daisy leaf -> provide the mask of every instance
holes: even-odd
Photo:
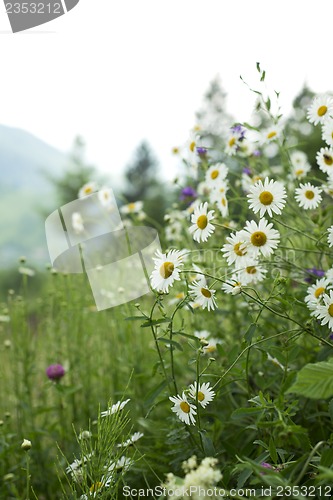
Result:
[[[294,393],[314,399],[328,398],[333,396],[333,359],[330,360],[306,365],[298,372],[295,383],[288,389],[287,393]]]

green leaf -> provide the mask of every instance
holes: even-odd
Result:
[[[239,408],[234,411],[231,416],[232,419],[243,418],[241,417],[250,416],[262,413],[263,410],[260,408],[250,407],[248,408]]]
[[[141,320],[141,322],[144,318],[144,316],[132,316],[125,318],[125,321],[132,321]]]
[[[265,69],[262,73],[260,80],[260,81],[264,81],[265,80],[265,76],[266,74]]]
[[[145,405],[150,406],[161,392],[162,392],[167,385],[168,384],[167,380],[163,380],[162,382],[150,390],[146,396],[145,401],[144,400]]]
[[[142,328],[146,328],[151,326],[155,326],[164,323],[169,323],[172,321],[171,318],[161,318],[154,320],[150,320],[146,322],[141,325]]]
[[[260,73],[261,73],[260,63],[258,61],[256,64],[257,71]]]
[[[287,393],[295,393],[314,399],[328,398],[333,396],[333,360],[312,364],[308,364],[301,369],[297,375],[295,383],[288,389]]]
[[[245,340],[250,344],[252,341],[253,336],[257,327],[257,325],[256,323],[252,323],[249,327],[244,336]]]
[[[199,430],[199,433],[201,436],[203,447],[206,454],[206,456],[210,456],[211,457],[215,456],[216,452],[215,448],[212,441],[205,430]]]
[[[321,466],[326,467],[331,467],[333,462],[333,450],[332,448],[328,448],[324,450],[323,451],[321,457],[320,464]]]
[[[269,451],[271,458],[275,464],[276,463],[278,462],[278,457],[274,441],[272,437],[271,436],[269,443]]]
[[[164,337],[161,337],[157,339],[158,342],[162,342],[173,346],[177,349],[181,351],[183,351],[183,349],[181,345],[177,342],[173,340],[168,339]]]
[[[329,403],[328,408],[329,413],[332,423],[333,421],[333,398]]]
[[[200,342],[199,338],[189,334],[187,334],[181,331],[176,331],[172,333],[174,334],[172,335],[176,335],[177,334],[195,341],[199,346]]]

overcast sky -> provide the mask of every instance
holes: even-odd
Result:
[[[147,139],[160,160],[167,176],[174,171],[174,161],[170,153],[171,147],[186,141],[189,130],[195,123],[194,112],[199,108],[210,81],[218,73],[228,96],[228,110],[239,121],[248,119],[253,105],[253,96],[239,78],[240,74],[254,86],[257,80],[256,62],[260,61],[267,74],[267,82],[271,88],[280,91],[283,108],[288,113],[293,98],[305,82],[316,92],[332,90],[331,37],[330,21],[333,13],[332,0],[276,2],[240,0],[235,2],[220,0],[140,0],[80,0],[79,4],[66,15],[39,28],[16,34],[9,33],[9,25],[3,6],[0,12],[0,35],[2,72],[0,102],[0,123],[26,129],[51,144],[65,151],[69,149],[75,135],[80,134],[87,140],[87,157],[101,169],[115,175],[130,159],[135,148],[142,139]]]

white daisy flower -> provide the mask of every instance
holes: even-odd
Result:
[[[108,408],[108,410],[101,412],[101,417],[104,417],[109,416],[121,411],[130,400],[131,399],[128,399],[124,401],[119,401]]]
[[[266,144],[276,140],[277,139],[278,139],[281,133],[281,127],[278,125],[272,125],[272,126],[268,128],[264,131],[262,133],[261,142],[262,144]]]
[[[123,214],[137,214],[141,212],[143,207],[143,202],[141,201],[136,201],[138,202],[133,202],[122,206],[121,208],[120,206],[120,212]]]
[[[206,173],[205,180],[207,185],[210,187],[218,186],[220,182],[225,180],[228,174],[228,167],[223,163],[218,163],[209,167]]]
[[[325,94],[321,95],[315,97],[312,102],[307,112],[307,117],[310,123],[316,125],[319,123],[323,124],[328,120],[333,113],[333,100],[329,95]]]
[[[124,442],[120,444],[116,445],[119,447],[127,447],[132,445],[144,436],[144,434],[140,432],[135,432],[131,437]]]
[[[328,326],[332,331],[333,329],[333,290],[330,290],[330,294],[325,294],[323,295],[323,299],[324,305],[318,305],[316,310],[314,314],[320,321],[321,319],[321,325],[329,324],[328,325]]]
[[[165,229],[165,236],[167,241],[181,241],[182,239],[182,231],[183,227],[180,221],[179,220],[175,220],[174,222],[167,225]]]
[[[241,282],[238,274],[234,273],[231,277],[231,278],[224,282],[221,287],[221,290],[228,294],[235,295],[239,295],[237,294],[241,293],[242,287],[245,284]]]
[[[327,183],[322,185],[323,190],[325,193],[333,198],[333,176],[329,177],[328,176]]]
[[[220,339],[213,337],[211,337],[211,333],[209,331],[205,330],[200,330],[202,331],[195,331],[194,334],[200,341],[205,354],[210,354],[216,351],[217,349],[217,344],[221,344],[222,343]]]
[[[168,397],[174,405],[171,410],[176,413],[180,420],[188,425],[193,424],[194,426],[195,422],[196,408],[193,404],[188,401],[186,396],[184,392],[183,391],[182,396],[178,396],[180,395]]]
[[[274,213],[280,215],[286,202],[285,198],[287,197],[286,191],[282,183],[273,180],[269,180],[266,176],[264,183],[260,180],[253,186],[249,188],[248,200],[249,206],[255,213],[259,213],[260,217],[263,217],[266,212],[272,217]]]
[[[329,283],[333,285],[333,267],[329,269],[328,269],[325,274],[326,277],[329,282]]]
[[[329,280],[326,278],[320,278],[322,279],[317,279],[315,284],[311,285],[307,290],[307,294],[304,300],[308,307],[311,311],[315,311],[323,296],[326,292],[328,288],[331,288]]]
[[[202,241],[203,242],[207,241],[208,237],[215,231],[215,227],[209,222],[214,219],[214,210],[207,212],[208,207],[208,203],[206,202],[201,204],[195,208],[194,212],[191,217],[192,226],[189,229],[190,233],[193,233],[193,239],[198,242]]]
[[[244,230],[244,234],[245,240],[248,244],[248,248],[249,254],[251,254],[253,258],[257,258],[260,253],[265,257],[267,257],[272,254],[277,247],[280,239],[280,234],[278,230],[273,229],[273,224],[268,222],[264,217],[262,220],[261,218],[258,225],[255,221],[246,221],[246,226]]]
[[[308,163],[308,159],[306,154],[302,151],[298,150],[295,150],[291,152],[290,157],[290,161],[293,167],[302,167],[303,165]]]
[[[111,188],[103,187],[98,191],[98,198],[102,206],[109,208],[113,205],[113,197]]]
[[[215,296],[216,290],[212,289],[209,289],[207,285],[205,280],[201,280],[199,281],[194,281],[193,284],[189,285],[190,292],[194,299],[203,309],[207,308],[208,311],[213,310],[217,307]]]
[[[316,155],[316,160],[319,167],[323,172],[331,176],[332,176],[333,172],[333,150],[332,148],[324,147],[326,148],[321,148],[319,152]]]
[[[328,240],[329,247],[332,247],[333,245],[333,225],[327,230],[328,234],[327,240]]]
[[[169,287],[172,286],[175,280],[180,280],[179,269],[183,264],[183,252],[176,250],[171,250],[166,254],[162,254],[158,249],[156,252],[157,257],[153,259],[155,263],[155,268],[150,277],[151,283],[152,288],[160,292],[165,293],[169,293]]]
[[[78,212],[73,212],[71,217],[72,227],[75,233],[78,234],[82,234],[84,231],[85,230],[83,220],[81,214]]]
[[[98,186],[97,186],[96,182],[90,182],[85,184],[84,184],[79,191],[78,196],[80,198],[82,198],[95,192],[98,190]]]
[[[333,120],[329,120],[323,124],[322,131],[322,138],[329,146],[333,147]]]
[[[244,267],[249,259],[247,251],[247,247],[246,236],[242,230],[235,233],[230,234],[226,239],[227,243],[224,244],[221,250],[227,260],[228,265],[233,265],[233,264],[237,267]]]
[[[218,194],[220,195],[216,196],[216,200],[215,200],[217,207],[219,210],[222,216],[223,217],[227,217],[229,213],[228,206],[228,201],[225,194]]]
[[[189,395],[193,400],[198,401],[203,408],[204,408],[214,399],[215,393],[211,388],[209,382],[200,384],[199,382],[198,386],[196,380],[194,383],[189,386]]]
[[[242,190],[246,193],[248,193],[250,189],[251,185],[252,186],[260,180],[264,179],[263,178],[263,175],[254,175],[252,176],[245,172],[242,173],[241,182]]]
[[[313,185],[309,183],[304,184],[300,184],[300,187],[295,189],[295,198],[301,208],[308,209],[316,209],[322,200],[321,194],[322,189]]]
[[[292,166],[291,169],[291,175],[293,179],[301,179],[305,177],[309,172],[311,169],[311,165],[308,163],[306,163],[301,166]]]
[[[238,270],[239,281],[245,285],[252,284],[256,284],[264,280],[266,276],[267,271],[264,267],[260,266],[258,261],[252,261],[254,262],[249,262],[247,266],[243,269]]]

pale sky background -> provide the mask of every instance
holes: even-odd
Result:
[[[239,121],[249,119],[254,100],[253,96],[239,78],[240,73],[250,84],[257,85],[258,77],[255,66],[258,60],[266,71],[269,87],[281,92],[282,109],[288,113],[293,99],[305,81],[316,93],[333,89],[331,57],[332,37],[330,27],[333,11],[333,0],[274,2],[263,0],[239,0],[235,2],[219,0],[140,0],[80,0],[79,4],[66,15],[40,27],[12,35],[3,5],[0,10],[1,77],[0,110],[0,123],[25,129],[61,150],[68,151],[76,134],[81,134],[87,142],[87,158],[102,170],[114,176],[129,162],[136,147],[142,139],[147,139],[162,164],[166,177],[171,178],[175,171],[175,161],[170,153],[172,146],[184,143],[191,127],[195,124],[194,112],[199,108],[210,81],[218,74],[228,95],[227,110]]]

